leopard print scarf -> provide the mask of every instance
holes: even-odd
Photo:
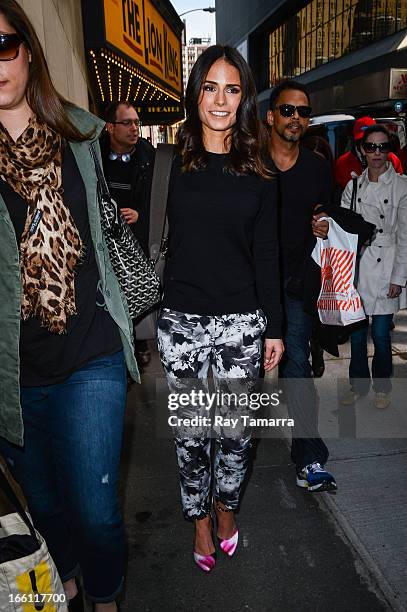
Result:
[[[25,320],[32,316],[38,316],[42,326],[54,333],[62,334],[66,331],[67,316],[76,314],[74,282],[74,271],[82,253],[82,243],[74,221],[63,200],[61,161],[62,141],[60,136],[54,132],[45,124],[38,122],[35,118],[31,118],[25,131],[15,142],[0,122],[0,176],[28,203],[28,211],[25,225],[20,244],[20,264],[22,288],[21,318]]]

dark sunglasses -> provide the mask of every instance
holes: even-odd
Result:
[[[15,33],[9,34],[3,32],[0,36],[0,61],[10,61],[15,59],[18,57],[19,51],[20,46],[23,41],[19,34]]]
[[[369,153],[373,153],[379,150],[379,152],[386,153],[390,151],[390,142],[376,143],[371,142],[367,142],[362,145],[365,151]]]
[[[307,106],[303,105],[297,106],[290,104],[282,104],[277,107],[282,117],[293,117],[296,111],[301,118],[309,118],[311,114],[312,110],[311,106]]]

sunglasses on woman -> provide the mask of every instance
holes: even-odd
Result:
[[[369,153],[373,153],[377,151],[377,150],[382,153],[388,153],[390,150],[390,142],[376,143],[371,142],[367,142],[363,144],[363,146],[364,150]]]
[[[281,115],[286,118],[293,117],[296,111],[301,118],[309,118],[311,114],[312,110],[311,106],[301,105],[297,106],[290,104],[282,104],[277,107]]]
[[[19,51],[20,46],[23,41],[21,37],[16,33],[0,33],[0,61],[10,61],[15,59],[18,57]]]

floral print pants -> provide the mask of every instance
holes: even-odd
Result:
[[[221,393],[247,395],[256,383],[262,355],[262,337],[266,324],[266,318],[261,310],[240,314],[231,314],[215,316],[189,314],[163,308],[158,321],[158,345],[170,392],[179,394],[199,390],[207,393],[209,389],[208,373],[211,365],[213,374],[214,394],[219,399]],[[239,502],[239,497],[251,454],[251,431],[239,418],[244,410],[236,404],[222,405],[219,401],[214,403],[222,423],[213,428],[213,419],[207,424],[209,414],[208,406],[197,405],[178,406],[177,415],[182,421],[186,418],[206,417],[207,421],[201,420],[197,426],[187,427],[181,425],[173,427],[180,478],[181,497],[184,516],[187,520],[200,519],[209,514],[211,506],[211,442],[214,437],[213,496],[229,509],[235,510]],[[232,427],[227,425],[232,415],[239,424]]]

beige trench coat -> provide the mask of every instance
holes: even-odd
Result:
[[[406,288],[407,276],[407,176],[397,174],[390,163],[387,171],[380,176],[377,183],[369,181],[367,168],[357,180],[356,212],[360,213],[364,219],[376,225],[376,231],[371,245],[363,248],[360,260],[357,288],[361,296],[366,315],[376,315],[397,313],[399,309],[407,307],[406,291],[404,288],[399,298],[387,298],[390,282]],[[350,209],[353,184],[351,179],[343,192],[341,205]]]

